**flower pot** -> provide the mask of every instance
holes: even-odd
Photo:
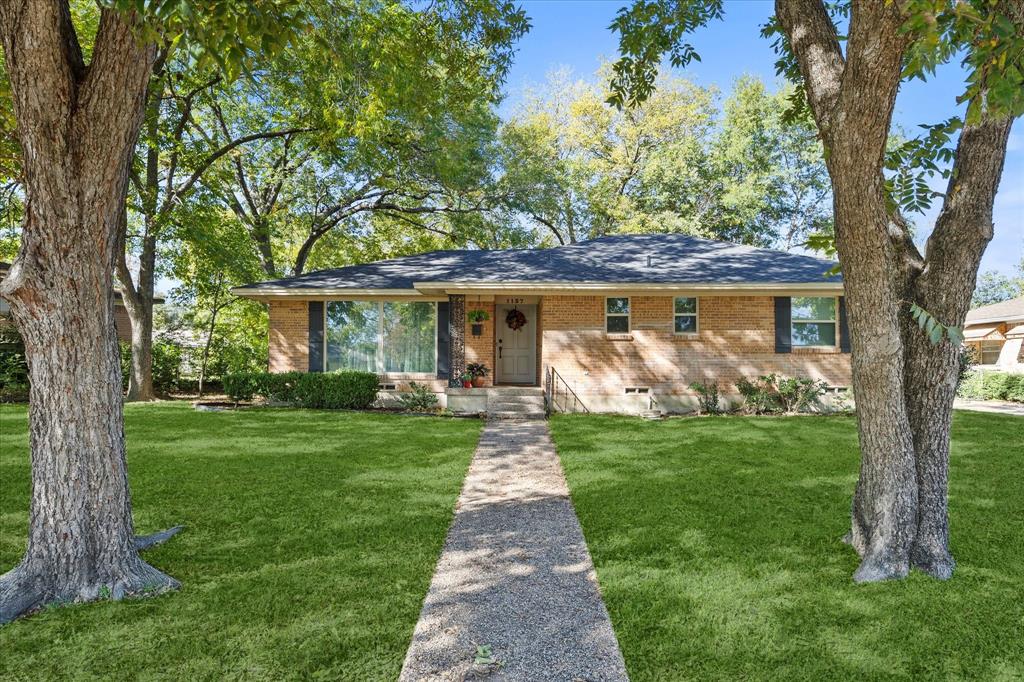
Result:
[[[472,381],[472,387],[480,388],[484,386],[484,376],[475,376]]]
[[[472,388],[473,386],[473,382],[471,381],[463,381],[462,384],[463,388]]]
[[[475,323],[471,325],[472,336],[482,336],[483,327],[482,323]]]

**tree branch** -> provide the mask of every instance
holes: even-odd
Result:
[[[779,24],[787,37],[791,48],[798,61],[809,103],[814,111],[817,120],[830,126],[834,108],[838,100],[841,88],[845,64],[836,29],[822,0],[776,0],[775,7]]]

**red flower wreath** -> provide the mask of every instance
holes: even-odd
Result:
[[[506,322],[509,327],[514,330],[518,330],[524,326],[527,322],[526,316],[520,311],[516,309],[512,309],[506,316]]]

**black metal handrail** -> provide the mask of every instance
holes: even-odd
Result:
[[[556,411],[574,413],[578,412],[589,413],[590,411],[563,377],[553,367],[549,366],[545,374],[545,382],[546,404],[548,413]],[[561,406],[559,402],[560,394],[562,399]],[[571,409],[568,409],[570,405],[569,401],[571,397]]]

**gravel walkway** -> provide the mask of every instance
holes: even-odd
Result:
[[[592,561],[570,500],[564,476],[545,421],[495,421],[486,425],[464,485],[453,521],[403,667],[400,680],[628,680],[620,650],[598,588]]]

